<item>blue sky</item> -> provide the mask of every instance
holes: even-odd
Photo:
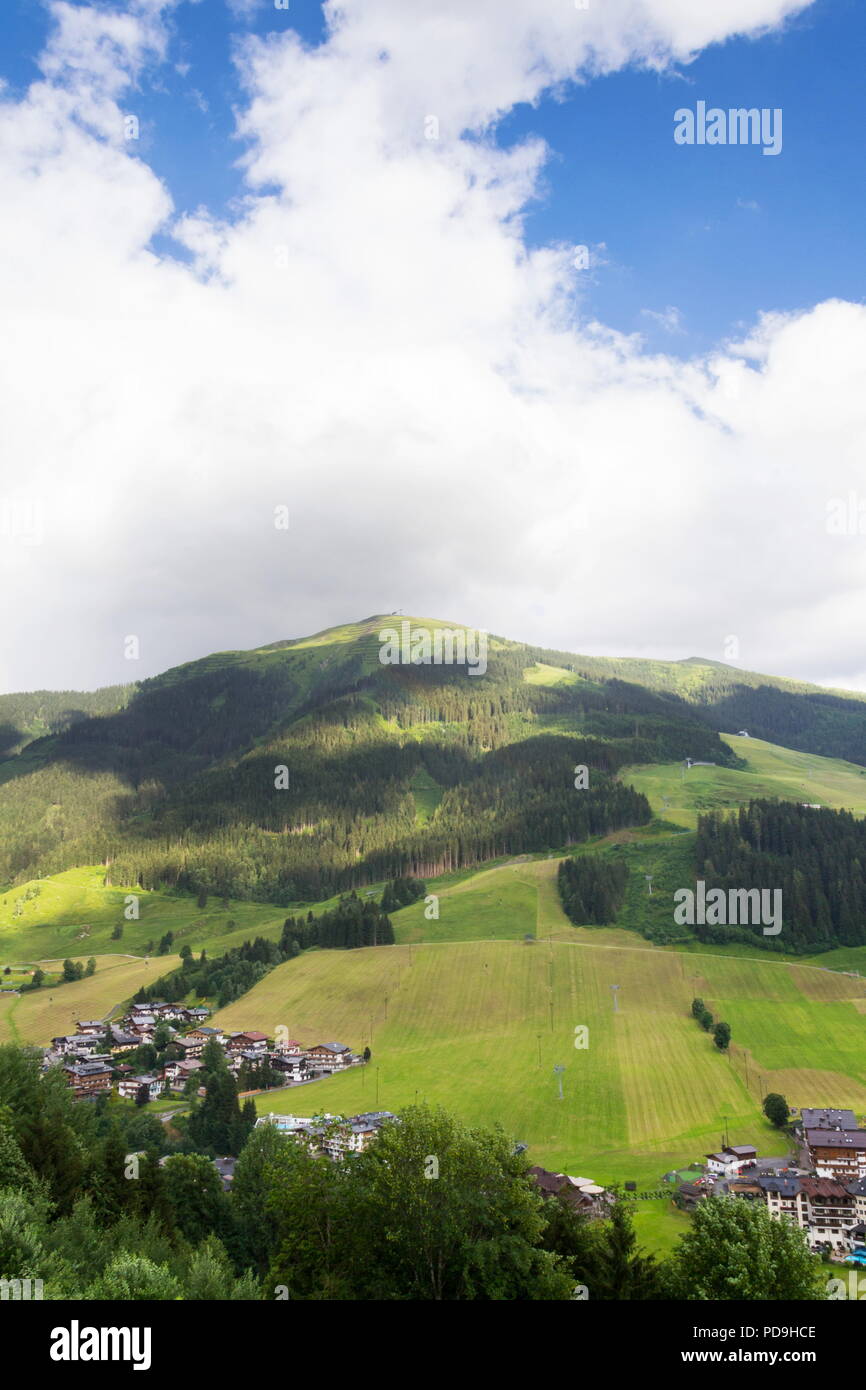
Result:
[[[582,313],[625,333],[643,333],[649,348],[684,357],[704,352],[750,325],[761,311],[796,311],[832,296],[860,302],[864,294],[862,231],[866,218],[864,62],[866,58],[866,8],[860,0],[818,0],[817,4],[763,39],[730,41],[707,50],[673,76],[626,70],[514,109],[499,125],[494,137],[505,146],[530,136],[541,136],[551,148],[543,197],[529,208],[525,225],[528,244],[565,243],[604,245],[606,261],[585,278]],[[132,102],[143,123],[141,153],[168,186],[179,212],[205,205],[215,214],[231,216],[232,200],[245,191],[232,112],[242,99],[232,58],[234,44],[243,33],[273,34],[291,26],[310,45],[322,42],[325,30],[318,0],[291,0],[290,11],[277,11],[264,0],[248,21],[233,15],[224,0],[182,5],[173,18],[170,61],[159,73],[158,91],[145,84]],[[673,144],[673,111],[703,99],[711,106],[781,107],[785,144],[780,158],[764,157],[759,148],[737,146],[713,151]],[[7,0],[0,15],[0,70],[17,94],[37,75],[34,61],[49,29],[48,16],[37,0]],[[672,306],[682,315],[674,332],[650,316]],[[155,244],[163,252],[172,249],[161,236]]]

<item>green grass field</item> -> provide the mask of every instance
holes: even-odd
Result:
[[[187,943],[196,953],[219,939],[221,952],[254,935],[278,936],[288,910],[272,905],[231,900],[225,909],[220,899],[211,897],[205,909],[198,909],[194,896],[137,890],[139,920],[126,920],[124,913],[129,889],[104,887],[104,869],[92,866],[70,870],[64,873],[7,889],[0,897],[0,965],[69,956],[87,957],[96,954],[143,954],[148,942],[156,943],[169,930],[174,933],[176,949]],[[111,940],[111,932],[119,923],[124,928],[121,939]],[[26,897],[27,891],[38,889],[38,896]]]
[[[754,798],[774,798],[820,804],[835,809],[849,809],[860,815],[866,814],[866,768],[840,760],[798,752],[752,738],[722,735],[723,739],[748,766],[743,770],[714,767],[693,767],[685,772],[681,763],[640,766],[623,769],[621,778],[646,795],[655,814],[668,821],[690,829],[696,828],[698,814],[716,810],[732,809]]]
[[[272,1034],[281,1023],[304,1044],[335,1039],[358,1049],[371,1045],[372,1064],[313,1084],[258,1097],[258,1111],[346,1112],[377,1107],[395,1109],[419,1099],[444,1104],[475,1123],[501,1123],[515,1139],[529,1143],[531,1160],[604,1182],[631,1178],[652,1188],[667,1169],[680,1167],[718,1146],[726,1122],[733,1142],[754,1142],[762,1155],[780,1153],[779,1141],[760,1114],[760,1095],[780,1088],[794,1105],[843,1104],[866,1111],[866,1014],[857,1007],[866,992],[863,982],[801,965],[711,956],[688,956],[643,945],[626,947],[584,938],[569,941],[442,941],[341,953],[316,952],[283,965],[216,1017],[224,1027],[255,1027]],[[696,992],[733,1025],[735,1043],[729,1057],[722,1056],[688,1013]],[[636,1207],[644,1239],[663,1249],[683,1225],[667,1202],[645,1202]],[[575,1049],[575,1028],[589,1028],[589,1048]],[[564,1100],[559,1099],[553,1064],[564,1064]],[[613,1007],[613,984],[619,985],[617,1013]]]
[[[148,961],[111,956],[96,956],[97,971],[92,977],[56,986],[46,984],[41,989],[16,996],[0,994],[0,1042],[47,1044],[53,1036],[74,1032],[76,1019],[103,1019],[140,989],[179,964],[178,956],[153,957]],[[78,952],[72,959],[84,959]]]

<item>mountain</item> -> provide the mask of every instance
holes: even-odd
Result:
[[[31,742],[58,733],[83,720],[96,715],[115,712],[126,704],[136,690],[134,685],[106,687],[94,692],[65,691],[61,692],[40,691],[29,693],[0,695],[0,759],[8,759],[21,751]]]
[[[382,664],[384,630],[448,645],[447,632],[464,634],[471,654],[473,631],[437,620],[377,614],[363,621],[248,652],[221,653],[180,666],[134,687],[96,693],[96,709],[71,696],[62,703],[78,713],[28,741],[26,724],[15,725],[17,753],[0,761],[0,884],[16,883],[84,864],[105,864],[107,884],[193,890],[264,902],[315,901],[346,889],[406,873],[425,877],[504,856],[567,846],[593,835],[651,819],[646,797],[616,780],[622,766],[693,759],[736,768],[739,757],[718,735],[744,726],[776,742],[866,763],[866,707],[861,699],[699,661],[665,663],[582,657],[490,636],[485,659],[462,664]],[[2,697],[26,714],[34,708],[31,696]],[[588,788],[576,788],[575,768],[587,767]]]

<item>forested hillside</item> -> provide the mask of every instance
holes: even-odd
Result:
[[[523,679],[536,657],[530,650],[492,639],[487,673],[473,677],[461,666],[381,666],[377,636],[384,619],[374,619],[352,630],[257,652],[213,657],[143,683],[123,710],[77,723],[55,738],[31,745],[27,759],[6,761],[0,793],[0,882],[15,882],[85,863],[105,863],[110,885],[173,886],[277,903],[319,899],[363,884],[408,875],[423,878],[500,856],[556,847],[650,818],[646,798],[614,779],[624,764],[691,756],[732,764],[736,757],[693,714],[626,682],[580,682],[552,690]],[[432,814],[419,815],[412,784],[420,772],[441,794]],[[587,766],[589,786],[576,789],[574,768]]]
[[[703,940],[718,943],[733,940],[756,942],[771,949],[809,953],[841,946],[866,945],[866,823],[846,812],[800,806],[793,803],[754,801],[733,816],[714,814],[699,819],[696,854],[698,872],[709,888],[782,890],[783,928],[777,937],[763,936],[762,926],[696,926],[696,934]]]
[[[719,663],[693,658],[677,663],[624,658],[578,657],[565,653],[549,653],[539,659],[569,666],[588,680],[629,680],[684,706],[713,729],[734,734],[744,727],[752,736],[794,749],[866,764],[866,697],[863,693],[826,690],[802,682],[756,674]]]
[[[859,700],[772,687],[740,686],[738,673],[711,664],[622,662],[550,652],[491,637],[486,673],[470,675],[465,665],[381,665],[379,631],[393,619],[374,617],[355,625],[251,652],[215,654],[134,687],[97,693],[95,712],[66,719],[63,698],[4,697],[20,704],[15,729],[54,719],[49,735],[29,741],[22,754],[0,760],[0,887],[85,864],[105,864],[108,885],[189,890],[277,904],[317,900],[401,875],[424,878],[505,856],[559,848],[651,818],[646,797],[616,779],[621,767],[690,759],[733,768],[742,764],[710,724],[726,699],[752,699],[792,726],[791,737],[842,742],[848,758],[866,757],[866,706]],[[551,665],[560,669],[556,680],[544,676]],[[586,766],[586,786],[574,775]]]
[[[110,714],[124,707],[135,692],[134,685],[105,687],[94,692],[65,691],[57,692],[45,691],[0,695],[0,759],[11,758],[35,740],[49,737],[95,715]]]

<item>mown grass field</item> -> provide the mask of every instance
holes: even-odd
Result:
[[[528,1143],[533,1161],[605,1182],[630,1179],[653,1188],[666,1170],[683,1166],[719,1144],[726,1123],[732,1142],[754,1142],[763,1156],[785,1151],[760,1113],[760,1097],[768,1089],[782,1089],[793,1105],[844,1104],[866,1112],[866,1015],[858,1010],[864,983],[799,965],[710,956],[689,956],[644,945],[625,947],[583,937],[572,940],[431,941],[348,953],[315,952],[279,967],[246,996],[215,1016],[224,1027],[255,1027],[272,1034],[281,1023],[304,1044],[333,1039],[373,1051],[371,1065],[306,1086],[258,1097],[258,1111],[346,1112],[377,1107],[395,1109],[419,1099],[443,1104],[478,1124],[500,1123],[515,1139]],[[637,1203],[643,1237],[662,1249],[683,1226],[668,1202]],[[722,1056],[688,1013],[695,993],[732,1024],[735,1042],[729,1057]],[[575,1048],[575,1028],[589,1028],[588,1048]],[[560,1101],[553,1064],[563,1064],[564,1099]],[[614,1011],[611,985],[618,985],[618,1011]]]
[[[45,985],[41,989],[16,996],[0,994],[0,1042],[47,1044],[53,1036],[75,1031],[75,1022],[79,1019],[106,1018],[115,1007],[131,997],[138,990],[179,964],[178,956],[153,957],[148,961],[112,956],[96,956],[96,972],[92,977],[56,986]],[[72,959],[85,959],[76,952]]]

